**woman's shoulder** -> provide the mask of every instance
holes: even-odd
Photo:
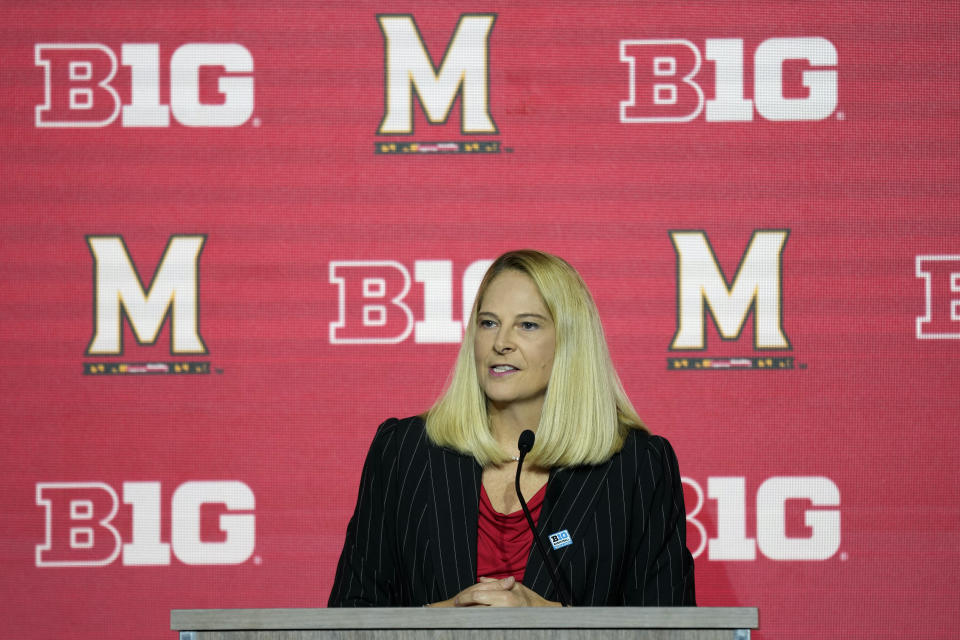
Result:
[[[416,431],[423,431],[425,428],[425,422],[421,416],[414,416],[400,419],[393,417],[387,419],[378,426],[378,433],[392,434],[397,432]]]
[[[635,465],[644,464],[651,464],[670,467],[676,464],[676,455],[669,441],[663,436],[652,434],[642,429],[635,429],[631,428],[625,438],[624,445],[619,454],[622,459],[632,461]]]
[[[425,422],[421,416],[413,416],[404,419],[392,418],[387,419],[378,426],[371,448],[383,451],[389,450],[395,454],[402,452],[408,454],[414,450],[429,445],[425,430]]]

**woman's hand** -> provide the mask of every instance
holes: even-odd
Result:
[[[557,602],[547,601],[538,594],[515,580],[513,576],[501,579],[481,577],[477,583],[463,590],[451,599],[430,605],[432,607],[479,606],[508,607],[555,607],[562,606]]]

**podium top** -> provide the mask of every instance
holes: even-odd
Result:
[[[467,608],[358,608],[171,610],[171,629],[178,631],[231,630],[355,629],[473,629],[480,628],[503,629],[756,629],[758,625],[758,609],[751,607],[608,607],[534,608],[499,608],[471,607]]]

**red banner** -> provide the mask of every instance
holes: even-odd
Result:
[[[759,638],[955,636],[958,617],[958,381],[960,377],[960,131],[957,33],[960,11],[955,4],[862,2],[563,3],[519,7],[514,3],[190,3],[163,3],[28,3],[3,6],[2,250],[1,314],[4,516],[2,592],[10,637],[168,638],[171,608],[316,607],[326,603],[366,448],[381,420],[424,412],[441,391],[451,369],[468,308],[487,262],[508,249],[531,247],[560,255],[577,267],[595,295],[623,383],[644,421],[676,447],[685,481],[689,544],[696,558],[698,604],[760,607]]]

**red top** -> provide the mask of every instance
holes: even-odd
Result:
[[[533,536],[528,526],[522,508],[510,514],[501,514],[494,509],[484,488],[481,486],[479,509],[477,552],[478,550],[477,577],[503,578],[513,575],[518,582],[522,582],[527,561],[533,540]],[[546,483],[527,503],[534,522],[538,522],[546,490]]]

